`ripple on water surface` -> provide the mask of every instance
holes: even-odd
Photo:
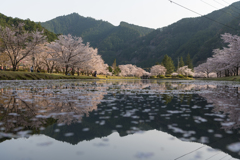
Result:
[[[16,159],[43,159],[68,159],[158,159],[222,159],[239,158],[240,147],[239,143],[240,91],[240,84],[231,82],[177,81],[135,80],[87,80],[83,81],[77,80],[54,80],[50,81],[0,81],[0,88],[0,151],[1,155],[5,160]]]

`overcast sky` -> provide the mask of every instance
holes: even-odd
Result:
[[[137,25],[153,28],[160,28],[171,24],[183,18],[190,17],[197,17],[198,15],[193,13],[166,0],[36,0],[1,0],[0,11],[3,14],[7,16],[16,17],[23,19],[29,18],[30,20],[44,22],[52,19],[58,16],[65,15],[75,12],[85,17],[91,17],[99,20],[101,19],[109,22],[116,26],[122,21]],[[177,3],[193,10],[201,14],[207,14],[217,9],[223,8],[227,6],[232,3],[237,2],[237,0],[172,0]],[[204,1],[212,5],[212,6],[206,4],[202,1]]]

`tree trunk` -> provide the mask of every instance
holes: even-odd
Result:
[[[65,75],[69,74],[68,73],[68,65],[66,65],[65,68]]]
[[[75,69],[73,67],[71,73],[74,77],[75,71]]]
[[[17,67],[16,64],[13,64],[13,69],[12,67],[13,71],[16,71]]]
[[[50,73],[53,73],[53,67],[54,69],[53,65],[50,70]]]

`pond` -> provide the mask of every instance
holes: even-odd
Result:
[[[0,150],[1,160],[64,160],[68,159],[75,160],[126,160],[130,159],[169,160],[203,160],[207,159],[214,160],[232,160],[240,158],[240,83],[234,82],[192,81],[131,80],[41,80],[39,81],[0,81]]]

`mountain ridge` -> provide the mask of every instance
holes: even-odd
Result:
[[[211,51],[216,48],[220,48],[224,46],[219,36],[227,31],[233,34],[238,34],[238,32],[217,23],[209,20],[212,19],[220,23],[231,26],[230,27],[239,29],[236,19],[240,19],[238,12],[234,11],[233,7],[240,8],[240,2],[236,2],[228,6],[219,10],[210,13],[204,16],[193,18],[184,18],[172,24],[162,28],[156,29],[150,29],[148,28],[130,24],[122,21],[117,27],[108,22],[91,18],[93,26],[91,26],[87,29],[81,32],[81,28],[77,27],[78,33],[74,32],[73,27],[65,27],[68,20],[60,19],[65,22],[63,26],[58,26],[52,22],[55,28],[59,27],[58,33],[66,34],[69,33],[75,36],[81,36],[85,42],[90,42],[91,46],[99,49],[99,53],[108,64],[111,65],[114,59],[117,59],[118,64],[126,64],[128,63],[135,64],[141,67],[149,67],[153,65],[157,62],[160,62],[165,54],[169,55],[174,61],[176,66],[178,57],[186,57],[188,53],[190,54],[195,66],[203,62],[214,53]],[[72,26],[80,22],[72,20]],[[47,23],[41,23],[44,27],[48,29]],[[75,13],[75,18],[78,16],[83,17]],[[68,15],[63,18],[69,17]]]
[[[54,40],[57,39],[57,35],[52,32],[51,32],[43,27],[42,27],[40,23],[36,23],[33,21],[32,21],[29,19],[24,20],[19,18],[14,18],[3,15],[5,14],[0,13],[0,26],[7,27],[5,26],[10,27],[13,25],[18,25],[20,23],[24,23],[25,25],[24,24],[24,29],[28,31],[35,31],[37,29],[41,31],[44,30],[44,35],[47,36],[49,42]]]

